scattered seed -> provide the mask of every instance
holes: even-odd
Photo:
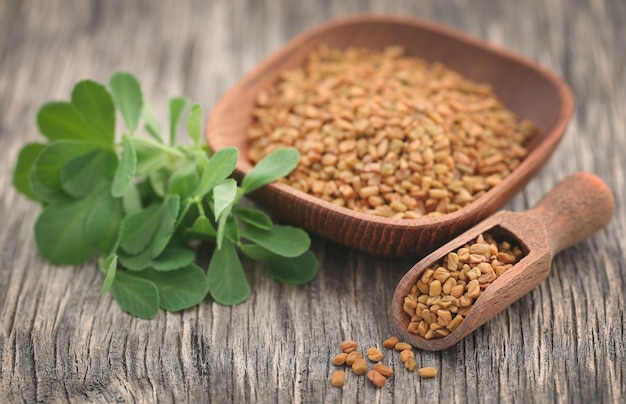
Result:
[[[380,363],[377,363],[373,365],[372,370],[374,370],[378,372],[382,375],[386,377],[390,377],[394,373],[392,369],[388,366]]]
[[[384,356],[384,355],[378,348],[374,347],[370,347],[367,351],[367,356],[370,361],[375,362],[379,362]]]
[[[423,378],[432,378],[437,376],[437,370],[433,367],[426,367],[418,369],[418,375]]]
[[[417,365],[417,364],[414,358],[409,358],[405,363],[404,361],[405,368],[412,372],[416,369]]]
[[[381,388],[386,382],[386,378],[379,372],[377,370],[371,369],[371,370],[367,372],[367,377],[373,385],[374,384],[377,388]]]
[[[347,353],[340,353],[333,358],[333,364],[339,366],[344,365],[346,361],[346,359],[348,355]]]
[[[403,363],[407,361],[408,359],[413,358],[414,358],[414,352],[411,350],[404,350],[400,352],[400,359]]]
[[[366,373],[367,369],[367,364],[365,360],[366,359],[361,358],[356,360],[355,360],[353,364],[351,366],[353,371],[355,375],[361,375]]]
[[[345,377],[345,371],[341,370],[336,370],[331,376],[331,384],[335,387],[342,387],[344,383]]]
[[[350,353],[356,350],[358,346],[356,342],[350,340],[346,340],[341,343],[340,348],[343,352],[348,353]]]
[[[347,355],[345,363],[349,366],[352,366],[356,360],[361,359],[363,359],[363,356],[361,352],[357,351],[353,351]]]
[[[395,347],[395,346],[399,341],[397,337],[391,336],[393,337],[390,337],[382,343],[385,348],[391,349]]]
[[[403,342],[398,342],[394,347],[395,350],[397,351],[412,350],[412,346],[410,344]]]

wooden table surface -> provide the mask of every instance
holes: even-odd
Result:
[[[0,401],[5,402],[156,402],[420,402],[618,402],[626,398],[626,323],[624,314],[626,303],[626,53],[626,2],[621,0],[453,1],[277,1],[272,0],[122,1],[0,0],[0,323]],[[272,281],[252,260],[243,262],[253,293],[247,302],[228,308],[206,299],[199,307],[177,314],[161,312],[153,321],[138,320],[122,312],[109,295],[99,296],[102,275],[93,261],[79,267],[53,267],[39,257],[33,237],[33,225],[40,208],[16,193],[10,182],[19,147],[39,138],[34,117],[41,104],[50,99],[68,99],[73,83],[86,77],[105,82],[114,71],[128,70],[140,77],[147,97],[162,114],[168,97],[183,94],[210,109],[222,93],[257,63],[296,34],[330,18],[361,11],[390,12],[437,21],[534,59],[562,76],[571,87],[577,100],[576,113],[564,138],[551,160],[505,208],[520,211],[529,208],[565,176],[576,171],[590,171],[602,177],[615,193],[616,211],[613,221],[597,235],[558,255],[547,281],[457,345],[440,353],[416,351],[417,365],[437,367],[438,378],[424,380],[404,370],[396,354],[385,359],[397,372],[384,388],[376,390],[365,378],[349,374],[344,389],[333,388],[328,380],[335,367],[329,362],[343,339],[352,338],[364,346],[379,344],[394,331],[388,310],[395,285],[413,262],[372,257],[313,236],[313,248],[320,262],[320,272],[312,283],[297,288]]]

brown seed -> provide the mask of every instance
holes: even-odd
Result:
[[[347,355],[345,363],[349,366],[352,366],[356,360],[364,358],[361,352],[357,351],[353,351]]]
[[[345,353],[341,353],[335,356],[333,360],[333,364],[338,366],[343,365],[345,364],[348,354],[344,352]]]
[[[480,234],[473,243],[469,243],[453,252],[449,253],[445,258],[425,271],[420,279],[411,289],[411,293],[406,297],[405,302],[410,302],[410,320],[407,329],[410,333],[419,335],[427,339],[445,337],[456,330],[472,307],[474,302],[486,288],[508,269],[512,267],[514,263],[505,264],[499,260],[498,256],[503,259],[520,260],[524,254],[518,246],[513,246],[507,242],[497,242],[490,234]],[[434,186],[435,182],[431,179],[430,185]],[[441,294],[436,293],[441,289]]]
[[[366,373],[367,369],[367,364],[365,360],[365,359],[360,358],[355,361],[351,366],[354,374],[357,375],[361,375]]]
[[[375,362],[381,361],[384,355],[378,348],[374,347],[370,347],[367,351],[367,356],[370,361]]]
[[[412,346],[410,344],[403,342],[398,342],[394,347],[395,350],[397,351],[412,350]]]
[[[341,343],[340,348],[343,352],[348,353],[350,353],[356,350],[358,346],[356,342],[350,340],[346,340]]]
[[[376,370],[373,369],[367,372],[367,376],[368,380],[378,388],[381,388],[386,382],[386,378],[381,373]]]
[[[425,368],[420,368],[418,371],[418,375],[423,378],[433,378],[437,376],[437,370],[433,367],[423,367]]]
[[[404,350],[400,352],[400,359],[402,362],[406,362],[409,358],[414,358],[414,352],[411,350]]]
[[[341,370],[336,370],[331,376],[331,384],[335,387],[342,387],[344,383],[345,377],[345,371]]]
[[[405,363],[404,361],[405,368],[412,372],[416,369],[417,365],[417,364],[414,358],[409,358]]]
[[[385,348],[391,349],[395,347],[395,346],[399,341],[397,337],[391,336],[393,337],[390,337],[382,343]]]
[[[380,363],[377,363],[372,366],[372,370],[374,370],[378,372],[382,375],[386,377],[390,377],[394,373],[392,369],[388,366]]]

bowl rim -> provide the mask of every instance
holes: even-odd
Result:
[[[395,219],[358,211],[336,205],[297,189],[285,183],[275,182],[263,187],[263,189],[299,200],[309,205],[316,205],[325,210],[332,211],[348,220],[363,221],[400,230],[421,227],[436,227],[456,222],[465,217],[473,216],[486,217],[481,212],[487,209],[485,202],[493,200],[496,195],[510,193],[524,186],[547,160],[562,138],[574,111],[574,99],[571,91],[565,82],[556,74],[535,61],[493,44],[444,25],[419,18],[387,13],[358,13],[335,18],[305,30],[284,44],[277,50],[268,55],[251,70],[246,73],[229,89],[217,101],[207,120],[205,134],[210,147],[211,133],[224,105],[228,104],[233,98],[237,98],[242,91],[255,84],[258,75],[266,71],[296,48],[325,32],[348,25],[379,23],[404,25],[426,31],[434,32],[471,47],[483,49],[488,52],[526,67],[544,77],[557,89],[561,104],[559,112],[555,122],[531,151],[509,175],[474,201],[459,210],[436,217],[422,217],[414,219]],[[241,165],[242,159],[249,163],[246,156],[239,155],[234,175],[239,181],[250,169]],[[534,162],[533,155],[542,156],[540,165]],[[510,197],[503,202],[509,202]]]

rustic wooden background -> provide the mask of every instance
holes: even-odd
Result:
[[[0,0],[0,355],[0,401],[181,402],[415,402],[423,400],[449,402],[619,402],[625,398],[626,280],[626,35],[622,27],[626,17],[626,1],[542,0],[520,2],[377,0],[310,1],[306,0],[122,1]],[[531,58],[558,72],[571,86],[577,101],[576,114],[556,154],[532,182],[506,207],[513,210],[526,210],[569,173],[584,170],[599,174],[615,192],[617,215],[604,231],[557,256],[547,281],[455,347],[440,353],[417,352],[418,365],[437,367],[439,377],[427,381],[405,371],[395,354],[385,359],[397,372],[385,387],[377,391],[362,377],[348,376],[344,389],[332,388],[327,380],[335,368],[329,363],[341,339],[352,338],[364,346],[379,344],[394,331],[388,312],[395,285],[413,262],[378,259],[314,237],[313,248],[320,261],[320,274],[308,286],[296,287],[275,283],[250,260],[244,264],[254,292],[248,301],[235,307],[224,307],[207,300],[199,307],[180,314],[161,313],[153,321],[142,321],[122,313],[109,295],[99,296],[102,276],[93,262],[79,267],[52,267],[38,256],[32,230],[39,207],[17,194],[11,187],[11,174],[19,147],[38,138],[34,117],[39,106],[48,99],[68,99],[73,84],[84,77],[104,81],[116,70],[129,70],[141,79],[147,96],[163,114],[166,97],[185,94],[208,109],[241,75],[300,31],[330,18],[360,11],[392,12],[438,21]]]

